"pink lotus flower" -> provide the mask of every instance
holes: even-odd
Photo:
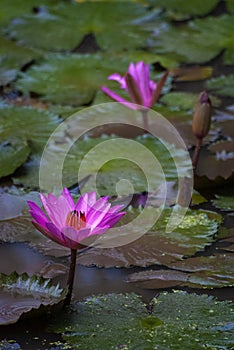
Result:
[[[114,100],[121,103],[126,106],[134,110],[139,108],[130,103],[138,104],[142,106],[147,109],[152,107],[156,102],[160,94],[168,74],[168,71],[165,72],[162,77],[157,84],[154,81],[150,80],[150,72],[149,65],[141,61],[135,64],[132,61],[130,64],[127,73],[122,77],[120,74],[116,73],[113,74],[108,77],[109,80],[115,80],[120,83],[120,87],[128,92],[131,99],[131,103],[127,100],[120,96],[116,93],[112,91],[108,88],[104,86],[100,87],[102,91]]]
[[[123,207],[119,205],[111,207],[111,204],[107,201],[109,197],[104,197],[97,200],[95,192],[86,193],[80,196],[80,197],[75,205],[69,190],[65,188],[62,193],[58,198],[52,194],[48,194],[48,198],[41,193],[41,201],[47,213],[47,216],[42,209],[33,202],[28,201],[30,212],[35,221],[31,221],[37,229],[50,239],[62,245],[71,249],[79,249],[83,247],[80,242],[89,236],[102,234],[119,221],[119,220],[124,214],[124,212],[118,212]]]

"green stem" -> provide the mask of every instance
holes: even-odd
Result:
[[[67,284],[68,288],[68,292],[64,302],[64,306],[67,305],[69,305],[71,301],[73,287],[74,281],[74,277],[76,265],[76,261],[77,251],[76,249],[71,249],[70,267],[68,277]]]
[[[202,138],[197,138],[197,141],[195,149],[193,156],[192,162],[194,170],[196,170],[199,158],[201,146],[202,144]]]

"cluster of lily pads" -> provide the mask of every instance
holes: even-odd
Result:
[[[23,244],[31,251],[42,253],[42,260],[35,266],[21,262],[7,266],[2,252],[0,278],[0,325],[14,323],[26,313],[58,304],[66,298],[67,288],[54,283],[52,279],[67,273],[67,264],[60,260],[70,255],[70,249],[59,245],[42,235],[32,226],[26,201],[32,201],[40,205],[39,192],[39,169],[42,152],[51,133],[71,114],[87,107],[111,101],[99,88],[104,85],[126,99],[126,92],[107,77],[116,72],[123,75],[131,62],[143,61],[151,66],[151,79],[157,81],[166,69],[170,73],[159,99],[152,109],[162,114],[177,128],[192,155],[196,140],[192,132],[192,118],[194,106],[199,92],[205,89],[209,92],[213,107],[211,130],[205,138],[196,172],[195,183],[213,185],[222,184],[233,179],[234,163],[234,136],[233,89],[234,75],[230,73],[234,63],[234,4],[232,0],[192,0],[188,2],[181,0],[108,1],[18,0],[2,0],[0,4],[0,164],[0,230],[1,250],[16,245],[17,249]],[[157,139],[138,134],[132,138],[146,147],[159,159],[165,173],[168,191],[165,208],[156,224],[142,237],[126,245],[113,248],[93,248],[78,255],[77,260],[80,265],[104,268],[129,268],[127,282],[146,289],[164,290],[168,288],[196,288],[208,290],[215,288],[232,288],[234,284],[234,227],[223,228],[223,218],[233,220],[234,197],[217,195],[210,202],[194,191],[190,208],[175,231],[166,234],[166,226],[176,200],[177,172],[168,151]],[[216,300],[204,295],[189,294],[181,292],[159,294],[159,298],[154,298],[148,310],[136,294],[94,296],[75,303],[59,317],[51,321],[50,331],[62,333],[63,339],[75,349],[186,349],[190,348],[229,349],[233,348],[233,304]],[[99,195],[115,197],[116,193],[114,185],[121,177],[130,178],[133,184],[135,200],[120,221],[120,225],[131,221],[141,213],[147,185],[144,175],[133,163],[119,160],[105,164],[100,170],[94,161],[89,168],[90,177],[98,172]],[[77,189],[77,170],[84,156],[94,147],[106,140],[115,139],[108,128],[102,134],[99,130],[85,137],[72,147],[66,157],[63,170],[63,186]],[[157,193],[148,193],[148,213],[158,207]],[[185,155],[179,148],[175,153],[182,163]],[[196,205],[206,208],[207,202],[210,209],[198,209]],[[66,129],[64,137],[72,137]],[[135,267],[137,272],[132,273],[130,267]],[[87,119],[93,111],[87,110]],[[160,179],[155,178],[155,187]],[[84,123],[81,115],[79,122]],[[182,164],[187,169],[186,161]]]

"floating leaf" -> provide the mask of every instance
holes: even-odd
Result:
[[[234,197],[232,196],[229,197],[225,196],[220,196],[216,195],[216,199],[212,200],[212,203],[218,208],[222,210],[229,211],[234,211]]]
[[[13,42],[5,38],[0,36],[0,60],[1,64],[0,77],[0,85],[6,85],[11,81],[15,79],[19,69],[24,65],[29,62],[34,58],[38,56],[38,54],[27,48],[17,45]]]
[[[44,101],[66,105],[72,105],[77,106],[90,103],[94,97],[96,90],[106,83],[107,77],[115,71],[126,71],[129,63],[118,60],[113,62],[113,59],[104,57],[98,54],[93,54],[79,55],[75,54],[71,55],[53,55],[39,65],[33,65],[17,82],[17,88],[26,93],[33,92],[42,96],[41,99]]]
[[[4,106],[0,106],[0,118],[1,122],[0,131],[0,137],[6,139],[11,139],[18,138],[22,139],[21,144],[25,145],[26,140],[33,151],[41,151],[45,145],[50,135],[60,121],[58,117],[51,114],[45,111],[24,107],[15,107],[3,105]]]
[[[211,77],[213,71],[212,67],[208,66],[200,67],[202,66],[196,66],[192,67],[180,67],[174,68],[171,72],[175,77],[176,81],[194,81],[206,79]]]
[[[130,1],[126,3],[120,2],[109,3],[109,2],[101,1],[97,3],[93,2],[87,2],[79,4],[73,2],[69,3],[61,3],[56,6],[49,7],[45,13],[33,14],[24,16],[10,24],[6,31],[11,37],[27,46],[53,51],[62,50],[71,50],[76,48],[81,42],[84,36],[91,33],[94,34],[98,45],[104,50],[116,51],[125,49],[136,48],[143,48],[149,35],[147,27],[141,26],[139,22],[140,18],[147,14],[145,7],[139,4]],[[38,33],[36,41],[34,33]]]
[[[219,0],[209,0],[205,2],[201,0],[192,0],[188,2],[186,2],[182,0],[150,0],[148,1],[151,5],[155,6],[159,6],[163,8],[163,9],[167,11],[167,15],[171,16],[174,19],[180,20],[185,19],[192,16],[199,16],[207,14],[217,5],[218,1]]]
[[[234,75],[229,74],[228,76],[222,75],[218,77],[213,78],[207,81],[206,84],[207,89],[208,89],[214,92],[219,95],[223,96],[234,97],[233,87],[234,81]]]
[[[134,294],[112,294],[101,296],[94,296],[73,305],[63,317],[55,319],[49,329],[63,334],[63,339],[75,349],[83,348],[88,350],[101,349],[105,350],[114,349],[142,350],[151,349],[174,350],[179,349],[201,349],[205,347],[215,349],[230,349],[234,345],[232,328],[234,320],[233,305],[229,302],[220,302],[205,295],[189,294],[177,291],[170,294],[165,292],[152,300],[152,312],[148,312],[140,297]]]
[[[20,140],[19,138],[11,139],[9,137],[8,141],[4,141],[0,143],[0,161],[1,165],[0,172],[0,178],[11,174],[20,166],[25,162],[29,155],[30,151],[30,149],[28,145],[25,141]]]
[[[22,315],[29,312],[34,309],[38,309],[42,306],[51,306],[60,302],[65,298],[66,290],[60,289],[59,285],[55,286],[51,284],[50,280],[36,277],[30,277],[26,274],[20,275],[14,273],[8,276],[9,275],[0,274],[0,286],[1,300],[2,302],[0,306],[0,325],[4,325],[17,322]]]
[[[234,259],[233,254],[219,254],[211,256],[189,258],[179,262],[173,263],[169,266],[181,271],[171,270],[148,270],[128,275],[128,282],[136,282],[140,288],[155,289],[177,287],[204,288],[215,288],[230,287],[234,285]]]
[[[218,225],[221,221],[221,216],[213,212],[198,210],[189,210],[181,223],[172,233],[165,233],[168,220],[171,213],[171,209],[164,209],[160,217],[151,230],[142,236],[140,235],[144,227],[139,227],[135,225],[125,230],[125,234],[132,235],[129,237],[141,237],[132,242],[116,248],[93,248],[83,254],[78,256],[78,263],[88,266],[111,267],[149,266],[155,264],[170,266],[172,262],[180,260],[186,256],[192,256],[197,252],[202,250],[213,242],[216,231],[217,233]],[[136,209],[132,209],[127,211],[125,215],[120,222],[120,226],[130,222],[141,212]],[[155,208],[147,208],[145,215],[149,215],[149,218],[159,209]]]
[[[6,0],[2,0],[0,4],[0,19],[1,25],[5,25],[12,19],[23,14],[32,12],[33,10],[34,9],[38,7],[38,1],[30,0],[16,0],[12,1]],[[40,5],[46,4],[50,4],[55,3],[55,0],[40,0]]]
[[[182,26],[179,29],[174,26],[164,26],[165,29],[159,35],[155,35],[153,44],[152,42],[153,49],[157,54],[176,53],[181,56],[180,61],[184,62],[201,63],[209,61],[216,56],[225,48],[224,59],[225,64],[233,64],[233,41],[234,23],[233,16],[225,14],[217,17],[210,16],[202,19],[198,19],[188,22],[188,25]]]

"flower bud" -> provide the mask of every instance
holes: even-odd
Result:
[[[208,133],[210,129],[211,119],[211,102],[209,97],[207,93],[204,91],[199,96],[197,103],[196,102],[193,118],[192,126],[192,130],[195,136],[199,139],[203,139]]]

